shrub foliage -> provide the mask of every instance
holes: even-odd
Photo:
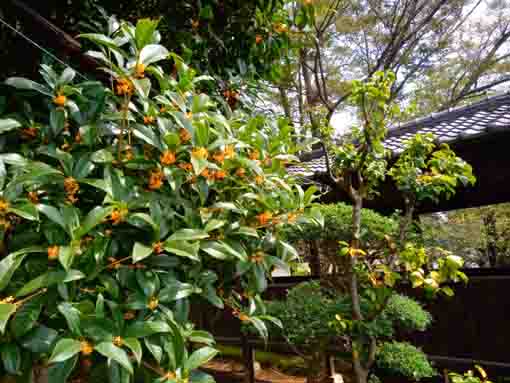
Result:
[[[203,299],[217,307],[231,310],[243,322],[253,324],[262,335],[267,335],[266,319],[278,322],[265,314],[259,295],[266,287],[267,276],[276,265],[282,267],[297,254],[291,246],[274,236],[280,226],[307,220],[306,211],[313,198],[313,190],[304,191],[285,174],[284,165],[298,148],[288,126],[282,121],[269,122],[221,109],[212,97],[195,91],[196,85],[212,78],[196,76],[194,71],[160,45],[156,22],[141,19],[136,26],[110,18],[108,35],[92,34],[82,35],[99,47],[90,54],[103,62],[112,82],[106,85],[96,82],[74,83],[75,73],[69,68],[58,74],[48,66],[41,67],[42,84],[23,78],[9,78],[6,83],[19,91],[0,122],[0,230],[1,249],[0,272],[0,341],[3,375],[8,374],[29,382],[33,370],[46,365],[51,383],[63,382],[70,378],[109,377],[111,382],[147,381],[204,382],[211,379],[196,370],[216,355],[211,335],[194,327],[187,317],[193,299]],[[176,72],[169,76],[159,63],[171,59]]]

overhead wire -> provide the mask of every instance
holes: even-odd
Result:
[[[61,59],[56,56],[48,50],[39,44],[10,24],[1,17],[0,18],[0,24],[2,24],[20,36],[41,51],[50,57],[57,62],[75,71],[78,76],[84,80],[88,80],[88,78],[70,65]]]

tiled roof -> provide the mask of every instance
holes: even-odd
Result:
[[[417,133],[433,133],[439,142],[445,142],[450,143],[491,133],[504,130],[510,131],[510,91],[486,98],[473,104],[443,111],[390,128],[383,145],[397,155],[403,150],[405,142]],[[289,166],[288,171],[292,174],[305,177],[327,172],[326,161],[322,148],[306,154],[302,158],[301,163]]]

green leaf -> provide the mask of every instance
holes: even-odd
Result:
[[[47,363],[55,363],[62,362],[72,357],[80,352],[80,341],[73,339],[64,338],[58,341],[54,348],[52,353]]]
[[[41,288],[47,287],[61,283],[69,282],[85,278],[85,276],[82,272],[75,270],[71,270],[67,272],[63,271],[54,271],[48,272],[32,280],[27,283],[20,289],[16,292],[15,297],[22,297],[32,293]]]
[[[36,206],[39,212],[43,214],[48,218],[59,225],[60,226],[68,233],[69,233],[69,229],[66,224],[64,220],[64,218],[59,210],[53,206],[41,204],[37,204]]]
[[[59,252],[58,257],[59,261],[66,271],[69,271],[71,267],[74,260],[75,251],[74,251],[73,247],[69,246],[60,246],[59,248]]]
[[[96,226],[100,224],[114,211],[114,207],[110,206],[105,208],[98,206],[90,211],[82,223],[81,227],[74,231],[74,238],[80,238],[87,234],[91,230]]]
[[[171,241],[167,240],[164,244],[164,249],[168,252],[172,253],[181,257],[185,257],[198,262],[201,259],[198,257],[198,253],[200,246],[199,242],[190,243],[186,241]]]
[[[90,33],[86,34],[81,34],[77,37],[82,38],[84,38],[94,42],[95,44],[106,46],[112,49],[117,50],[119,49],[118,45],[116,44],[114,40],[102,34]]]
[[[207,168],[209,164],[207,160],[202,158],[196,158],[193,156],[191,156],[191,163],[193,167],[194,174],[197,175],[201,174],[203,170],[205,170]]]
[[[207,233],[208,232],[219,229],[219,228],[224,226],[227,222],[223,220],[211,219],[212,220],[208,221],[204,229]]]
[[[193,285],[175,280],[171,281],[173,282],[167,284],[159,293],[159,300],[163,302],[169,302],[181,299],[189,296],[194,293],[195,289]]]
[[[136,242],[133,247],[132,258],[132,263],[136,263],[148,257],[153,253],[153,249],[138,242]]]
[[[78,359],[78,355],[73,356],[73,357],[66,360],[62,362],[52,364],[48,369],[47,374],[47,381],[53,383],[66,383],[69,377],[73,371],[76,365]]]
[[[196,330],[198,331],[192,331],[189,336],[189,340],[193,342],[211,345],[215,343],[214,337],[208,332],[206,331],[202,331]]]
[[[22,126],[22,124],[14,119],[9,118],[7,119],[0,119],[0,134],[7,132]]]
[[[249,320],[254,326],[261,337],[266,341],[267,341],[269,335],[267,327],[264,322],[260,319],[255,317],[251,317]]]
[[[206,231],[195,229],[181,229],[171,235],[167,240],[168,241],[190,241],[204,239],[209,237],[209,235]]]
[[[154,34],[158,25],[159,20],[153,20],[148,18],[144,18],[137,21],[135,33],[135,37],[136,45],[139,50],[152,42]]]
[[[11,207],[8,210],[9,212],[17,215],[27,220],[33,221],[37,221],[39,219],[39,215],[35,205],[34,205],[30,203],[25,203],[27,204],[22,204]]]
[[[199,370],[195,370],[190,373],[190,375],[189,379],[190,383],[216,383],[214,377],[204,372]]]
[[[171,332],[171,328],[166,322],[160,321],[146,321],[144,322],[136,322],[132,324],[127,327],[124,333],[124,338],[142,338],[158,333],[166,333]]]
[[[15,313],[17,308],[15,304],[5,303],[1,303],[0,306],[0,333],[3,334],[10,317]]]
[[[140,53],[139,60],[141,64],[148,65],[165,59],[169,57],[169,52],[164,46],[157,44],[150,44],[145,46],[144,46]]]
[[[15,375],[21,375],[20,366],[21,368],[21,354],[18,346],[14,343],[5,343],[0,346],[0,355],[5,369],[8,374]]]
[[[76,73],[72,68],[68,67],[66,67],[60,76],[58,80],[58,84],[61,85],[66,85],[73,81],[74,77],[75,77]]]
[[[104,356],[113,360],[120,364],[123,367],[133,375],[133,368],[128,356],[125,351],[110,342],[103,342],[93,347],[96,351]]]
[[[4,290],[8,285],[13,275],[16,270],[21,264],[25,257],[30,253],[44,253],[48,250],[46,247],[41,247],[36,246],[23,249],[10,254],[4,258],[0,262],[0,291]]]
[[[123,342],[127,348],[128,347],[133,353],[136,359],[138,364],[140,364],[142,359],[142,348],[140,342],[135,338],[125,338],[124,337]]]
[[[207,241],[201,244],[201,250],[202,250],[214,258],[222,260],[225,260],[231,257],[231,255],[224,247],[221,242],[217,241]]]
[[[41,312],[45,298],[44,296],[39,296],[33,298],[25,303],[18,309],[16,313],[12,319],[10,324],[11,330],[14,336],[18,338],[24,335],[28,332],[34,327]]]
[[[28,79],[17,77],[13,77],[6,79],[5,84],[12,86],[18,89],[27,90],[31,90],[36,91],[47,96],[53,97],[52,93],[49,89],[42,85]]]
[[[70,303],[66,302],[62,302],[62,303],[58,305],[58,309],[61,314],[65,317],[69,330],[73,333],[73,335],[81,336],[80,318],[81,312]]]
[[[56,136],[60,134],[64,129],[65,123],[65,111],[60,108],[56,108],[58,109],[52,109],[50,113],[50,124],[51,130],[54,136]]]
[[[97,163],[109,163],[113,162],[114,158],[114,157],[110,150],[106,149],[102,149],[92,153],[91,158],[90,158],[92,162]]]
[[[29,350],[34,353],[49,353],[52,347],[58,336],[58,332],[55,330],[42,325],[39,325],[24,336],[21,340],[21,345],[25,348]]]
[[[185,366],[185,370],[189,372],[199,367],[213,359],[217,355],[219,351],[211,347],[203,347],[193,352],[186,362]]]

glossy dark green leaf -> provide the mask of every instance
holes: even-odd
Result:
[[[124,338],[123,341],[124,345],[131,350],[138,364],[140,364],[142,359],[142,347],[138,339],[134,338]]]
[[[77,363],[78,359],[78,355],[76,355],[71,358],[67,359],[63,362],[55,363],[50,365],[47,371],[48,383],[65,383],[67,382]]]
[[[11,280],[12,276],[16,270],[21,264],[26,256],[31,253],[45,253],[48,249],[45,247],[34,246],[23,249],[10,254],[4,258],[0,262],[0,291],[4,290],[7,286]]]
[[[15,129],[22,126],[22,124],[16,120],[9,118],[5,119],[0,119],[0,134],[2,134]]]
[[[133,374],[133,368],[128,356],[126,352],[122,349],[116,346],[110,342],[102,342],[94,347],[94,350],[106,357],[111,359],[115,361],[132,374]]]
[[[58,305],[58,311],[65,317],[69,330],[74,334],[72,335],[80,336],[82,335],[81,330],[80,324],[80,320],[81,312],[69,302],[63,302]]]
[[[69,282],[81,279],[86,276],[81,272],[76,270],[70,270],[69,272],[61,271],[56,271],[48,272],[32,280],[27,283],[20,289],[16,292],[15,297],[22,297],[32,293],[39,289],[65,282]]]
[[[62,362],[72,357],[80,352],[80,341],[73,339],[65,338],[58,341],[54,348],[52,353],[47,363],[55,363]]]
[[[25,348],[29,350],[34,353],[48,353],[51,351],[52,347],[58,336],[58,332],[53,329],[47,327],[42,325],[39,325],[32,330],[23,337],[21,339],[21,345]]]
[[[50,125],[52,132],[54,136],[58,136],[64,129],[65,123],[65,111],[60,108],[55,108],[57,109],[52,109],[50,113]]]
[[[183,283],[176,280],[166,284],[164,288],[160,291],[159,296],[160,301],[165,302],[169,302],[185,298],[189,296],[194,293],[195,289],[193,285],[187,283]]]
[[[178,256],[188,258],[195,261],[199,261],[198,252],[200,247],[200,243],[198,242],[191,243],[187,241],[173,241],[167,240],[164,244],[164,249],[169,252]]]
[[[211,360],[219,353],[219,351],[211,347],[206,346],[198,349],[193,352],[190,356],[186,362],[185,367],[185,371],[191,371],[198,368]]]
[[[45,298],[44,296],[38,296],[31,299],[26,302],[19,308],[14,316],[11,321],[10,326],[12,332],[15,337],[18,338],[24,335],[34,327],[41,312]]]
[[[6,79],[5,84],[12,86],[19,89],[26,90],[31,90],[36,91],[47,96],[53,97],[52,93],[49,89],[42,85],[28,79],[17,77],[13,77]]]
[[[37,221],[39,219],[39,215],[37,210],[35,206],[33,204],[29,203],[25,203],[23,204],[18,204],[9,208],[8,210],[9,212],[17,215],[27,220],[33,221]]]
[[[158,44],[151,44],[144,46],[140,53],[140,63],[147,65],[166,59],[169,55],[169,51],[163,46]]]
[[[144,244],[138,242],[137,241],[133,247],[132,260],[133,264],[134,263],[138,262],[148,257],[153,253],[153,249],[149,246],[145,246]]]
[[[91,230],[102,222],[106,218],[111,214],[115,207],[105,207],[97,206],[89,212],[83,221],[80,227],[73,233],[75,238],[80,238],[87,234]]]
[[[166,322],[160,321],[146,321],[142,322],[136,322],[128,326],[123,334],[127,338],[141,338],[149,336],[154,334],[161,333],[166,333],[171,332],[171,328]]]
[[[9,374],[14,375],[21,375],[20,366],[21,368],[21,353],[19,347],[14,343],[5,343],[0,346],[0,354],[4,367],[5,371]]]
[[[0,303],[0,333],[3,334],[10,318],[16,311],[17,308],[15,304],[5,303]]]

